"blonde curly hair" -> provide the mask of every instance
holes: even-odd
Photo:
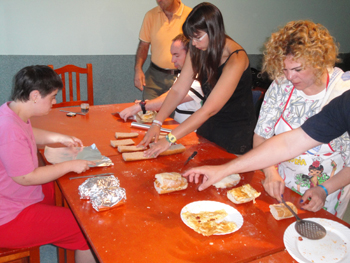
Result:
[[[309,67],[314,68],[314,73],[316,77],[316,81],[320,81],[320,77],[326,68],[334,67],[335,63],[341,60],[337,58],[338,54],[338,45],[325,27],[320,24],[315,24],[314,22],[306,20],[300,20],[298,21],[291,21],[278,31],[272,34],[269,40],[265,44],[263,67],[262,71],[267,73],[272,80],[277,80],[283,76],[284,61],[288,55],[292,55],[295,60],[302,59],[304,63],[302,66],[304,68]]]

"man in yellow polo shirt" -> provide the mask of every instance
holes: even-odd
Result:
[[[173,38],[182,32],[182,26],[188,15],[192,9],[186,6],[179,0],[157,0],[158,6],[152,9],[146,13],[139,35],[139,43],[136,55],[135,68],[134,85],[143,92],[143,100],[150,100],[159,96],[170,89],[179,71],[176,69],[171,61],[171,53],[169,52]],[[148,55],[149,46],[151,46],[151,63],[146,73],[143,72],[142,67]]]

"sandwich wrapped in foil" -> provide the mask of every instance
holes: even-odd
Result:
[[[91,203],[93,207],[96,211],[103,211],[120,205],[124,203],[126,199],[126,193],[125,189],[120,187],[119,179],[112,175],[110,176],[104,176],[89,178],[82,184],[78,187],[79,193],[81,199],[90,199]]]
[[[108,187],[110,188],[105,188],[101,191],[93,192],[91,196],[90,195],[90,200],[93,207],[96,211],[104,211],[117,206],[124,204],[126,200],[126,193],[124,188],[118,187]]]
[[[111,176],[100,176],[87,179],[85,182],[78,187],[79,193],[81,199],[90,199],[90,196],[95,192],[97,192],[110,187],[118,187],[120,186],[119,179],[118,179],[113,175],[109,175]]]

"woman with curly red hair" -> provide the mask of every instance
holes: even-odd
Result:
[[[350,87],[342,78],[344,72],[334,66],[338,59],[338,47],[330,33],[324,26],[308,21],[291,21],[278,31],[272,34],[270,39],[266,42],[265,47],[263,69],[274,80],[264,98],[254,136],[254,148],[273,136],[300,127],[307,119],[321,111],[323,107],[336,97],[340,95]],[[309,183],[301,183],[300,176],[308,174],[309,167],[317,160],[324,169],[322,178],[330,178],[345,166],[349,166],[349,136],[346,132],[341,136],[328,143],[309,150],[303,154],[292,159],[278,164],[277,169],[273,166],[264,169],[265,177],[264,188],[270,195],[280,201],[286,185],[302,195],[309,188],[322,185],[323,181],[313,182],[305,180]],[[325,209],[341,218],[346,210],[349,198],[349,186],[330,194],[325,201]]]

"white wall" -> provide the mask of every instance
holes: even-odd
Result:
[[[145,12],[156,5],[156,0],[0,0],[0,55],[126,55],[135,54],[140,26]],[[212,0],[211,2],[219,7],[223,14],[227,33],[244,47],[248,54],[260,54],[262,46],[271,33],[290,20],[309,19],[325,25],[340,44],[340,52],[345,53],[350,52],[349,15],[350,0],[339,0],[335,1],[323,0]],[[193,0],[182,0],[187,5],[192,7],[203,1]]]

